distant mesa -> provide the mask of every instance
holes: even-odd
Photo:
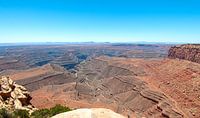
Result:
[[[168,55],[169,58],[175,58],[187,60],[198,63],[200,63],[200,44],[184,44],[186,45],[175,46],[170,48]]]

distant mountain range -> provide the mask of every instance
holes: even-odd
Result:
[[[73,44],[188,44],[185,42],[148,42],[144,41],[134,42],[94,42],[90,41],[92,42],[24,42],[8,43],[0,43],[0,46],[15,46],[30,45],[58,45]]]

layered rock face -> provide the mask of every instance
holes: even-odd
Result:
[[[17,84],[10,79],[11,78],[6,77],[2,77],[0,80],[0,108],[4,108],[12,111],[12,110],[16,109],[27,110],[30,112],[34,111],[35,109],[30,102],[31,98],[32,99],[29,94],[29,93],[24,87]]]
[[[200,44],[189,44],[187,45],[183,45],[171,47],[169,51],[168,56],[170,58],[176,58],[188,60],[194,62],[200,63]]]
[[[132,117],[134,116],[141,117],[152,117],[161,118],[165,117],[176,118],[182,118],[183,116],[175,107],[172,101],[164,94],[160,92],[151,89],[140,77],[144,77],[148,74],[143,66],[139,66],[131,64],[129,60],[128,63],[122,58],[121,59],[117,58],[100,57],[79,65],[78,70],[78,82],[76,86],[77,94],[76,98],[79,100],[86,100],[91,103],[94,103],[100,101],[103,103],[112,105],[113,104],[117,104],[115,109],[118,113],[125,114]]]
[[[52,117],[53,118],[125,118],[125,117],[112,111],[112,110],[100,108],[95,108],[97,109],[93,108],[95,109],[79,109],[64,113],[62,113]]]
[[[154,85],[151,85],[152,80],[158,82],[155,78],[154,73],[157,74],[158,69],[154,69],[151,67],[156,67],[162,64],[160,64],[151,66],[152,62],[153,61],[149,61],[140,59],[112,58],[106,57],[99,57],[85,62],[80,64],[77,68],[76,77],[75,82],[68,83],[59,85],[50,85],[37,90],[32,92],[33,99],[32,103],[36,106],[40,108],[44,108],[56,103],[62,104],[70,107],[71,108],[107,108],[111,109],[116,112],[132,118],[136,117],[157,118],[182,118],[186,115],[180,111],[177,107],[176,103],[167,95],[154,86],[159,85],[163,83],[157,83]],[[151,80],[146,82],[147,78]],[[166,79],[164,75],[162,79]]]
[[[7,72],[1,73],[0,75],[5,75],[11,78],[18,84],[19,84],[25,87],[30,92],[31,92],[38,89],[44,87],[42,86],[53,85],[57,85],[66,83],[73,82],[74,78],[73,75],[66,70],[62,67],[58,65],[54,64],[48,64],[41,67],[34,68],[26,70],[21,71]]]

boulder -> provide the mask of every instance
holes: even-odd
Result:
[[[125,118],[125,117],[112,111],[112,110],[101,108],[94,108],[92,109],[79,109],[63,113],[61,113],[52,117],[53,118]]]

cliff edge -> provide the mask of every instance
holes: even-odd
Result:
[[[186,45],[175,46],[170,48],[168,53],[168,57],[171,58],[175,58],[187,60],[198,63],[200,63],[200,44],[184,44]]]

